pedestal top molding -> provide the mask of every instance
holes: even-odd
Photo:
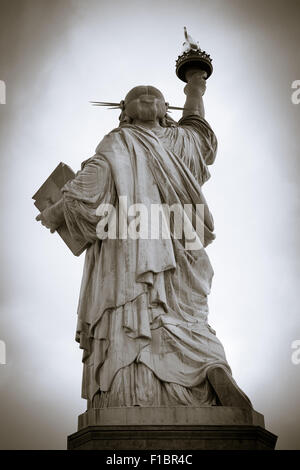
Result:
[[[254,425],[264,428],[264,419],[263,415],[253,410],[240,408],[219,406],[195,407],[172,407],[128,407],[95,409],[89,409],[78,417],[78,431],[88,426],[107,426],[112,425],[116,426],[141,425]]]

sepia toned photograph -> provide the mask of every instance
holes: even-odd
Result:
[[[300,241],[300,27],[300,2],[296,0],[151,0],[0,0],[0,67],[1,231],[0,395],[0,451],[102,451],[104,465],[150,466],[155,465],[199,465],[199,451],[300,451]]]

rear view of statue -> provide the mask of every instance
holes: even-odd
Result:
[[[96,148],[95,155],[83,163],[80,171],[62,186],[60,198],[41,212],[37,218],[53,232],[64,225],[72,242],[86,251],[78,311],[76,338],[83,350],[83,370],[82,397],[86,399],[88,410],[97,410],[169,407],[235,407],[252,414],[252,403],[234,381],[222,345],[208,322],[208,300],[214,273],[205,248],[215,239],[213,219],[202,191],[202,186],[210,178],[209,165],[214,163],[217,150],[216,136],[204,116],[203,94],[206,88],[206,81],[212,72],[211,59],[185,31],[184,53],[177,59],[176,73],[186,84],[184,90],[186,99],[181,120],[176,123],[168,114],[169,105],[160,91],[151,85],[135,86],[120,103],[98,103],[120,108],[119,126],[106,135]]]

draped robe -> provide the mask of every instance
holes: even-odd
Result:
[[[196,115],[181,119],[178,126],[150,130],[143,127],[129,124],[113,130],[100,142],[93,157],[84,162],[75,178],[63,187],[64,218],[73,237],[90,243],[86,253],[78,310],[76,338],[83,350],[83,369],[82,396],[88,400],[88,406],[103,407],[107,406],[193,405],[212,405],[217,403],[215,394],[206,377],[208,368],[217,364],[231,373],[222,345],[207,322],[208,312],[207,297],[210,291],[213,272],[205,247],[214,239],[212,218],[200,187],[210,178],[208,165],[213,163],[217,147],[215,135],[207,122]],[[128,206],[139,202],[150,209],[151,204],[191,204],[194,209],[198,203],[205,206],[203,224],[203,248],[196,250],[187,250],[182,240],[172,237],[168,239],[98,239],[97,234],[98,215],[97,210],[100,204],[112,204],[119,209],[120,196],[127,198]]]

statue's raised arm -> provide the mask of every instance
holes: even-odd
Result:
[[[186,73],[187,83],[184,89],[184,93],[186,94],[186,101],[184,107],[183,113],[183,117],[190,115],[195,115],[204,118],[205,116],[205,112],[203,100],[203,96],[205,92],[206,88],[206,84],[207,72],[195,69],[191,69]]]

